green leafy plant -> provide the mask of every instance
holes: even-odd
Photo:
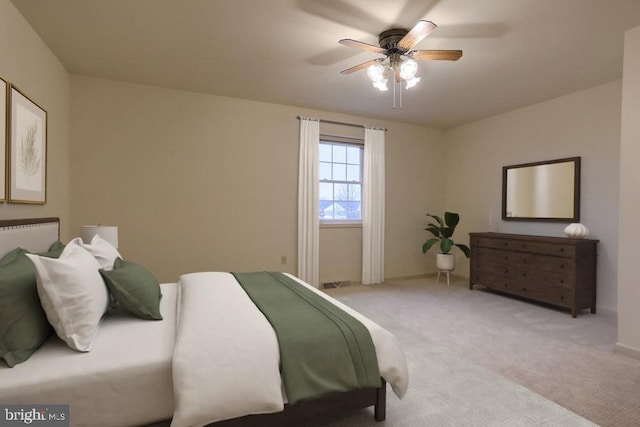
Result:
[[[470,258],[470,251],[469,247],[463,244],[456,244],[452,239],[455,229],[458,224],[460,219],[459,214],[450,212],[445,212],[444,219],[438,215],[426,214],[437,222],[435,223],[431,222],[425,230],[430,232],[434,237],[430,238],[424,242],[422,249],[424,254],[437,243],[440,243],[440,252],[443,254],[449,254],[454,245],[457,247],[464,253],[467,258]]]

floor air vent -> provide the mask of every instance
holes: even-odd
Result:
[[[342,281],[326,282],[322,284],[324,289],[334,288],[338,288],[342,287],[351,286],[351,281],[349,280],[345,280],[347,281]]]

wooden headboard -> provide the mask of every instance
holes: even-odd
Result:
[[[43,252],[48,250],[52,243],[60,239],[60,223],[59,218],[48,218],[15,219],[11,220],[0,220],[0,258],[13,249],[19,247],[26,249],[33,252]]]

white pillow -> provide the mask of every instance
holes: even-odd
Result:
[[[48,258],[30,254],[26,254],[35,265],[37,289],[41,304],[49,321],[60,338],[66,342],[69,347],[76,350],[86,352],[91,350],[102,317],[108,308],[109,298],[108,290],[99,273],[100,265],[90,253],[75,243],[70,242],[66,247],[58,259]]]
[[[112,270],[116,258],[122,258],[122,257],[116,248],[97,234],[95,234],[89,244],[84,243],[80,237],[74,239],[69,243],[73,242],[76,243],[93,255],[100,265],[105,270]]]

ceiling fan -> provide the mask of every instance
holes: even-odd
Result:
[[[399,28],[386,30],[379,35],[379,46],[377,46],[351,39],[342,39],[338,42],[343,45],[383,54],[386,57],[374,59],[341,71],[342,74],[349,74],[367,68],[367,74],[375,87],[382,91],[387,91],[387,75],[391,73],[398,84],[405,81],[407,89],[414,86],[420,79],[416,75],[418,68],[416,60],[444,60],[457,61],[462,55],[462,50],[411,50],[414,46],[434,31],[437,27],[432,21],[421,20],[410,30]],[[395,95],[394,97],[394,109],[395,107]]]

